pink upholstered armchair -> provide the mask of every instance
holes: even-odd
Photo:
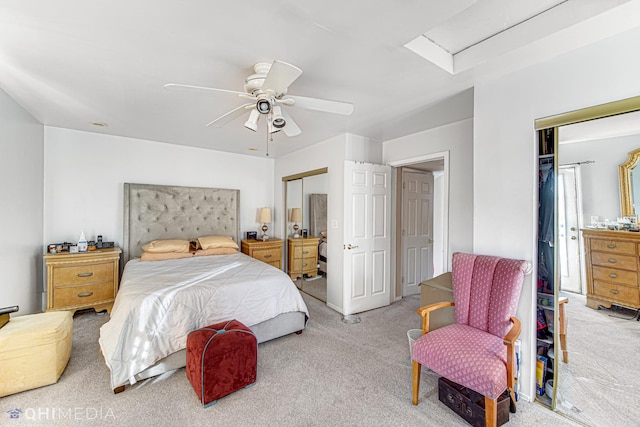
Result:
[[[453,302],[436,303],[419,309],[418,313],[423,317],[423,335],[412,344],[412,403],[417,406],[418,400],[421,365],[450,380],[485,396],[485,426],[495,426],[497,422],[497,399],[508,387],[513,405],[515,405],[514,384],[515,363],[514,352],[514,343],[520,333],[520,321],[515,317],[524,277],[530,271],[530,266],[526,261],[454,252],[452,262]],[[429,332],[429,314],[435,309],[455,305],[455,323]]]

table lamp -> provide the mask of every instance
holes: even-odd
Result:
[[[293,227],[294,233],[293,237],[295,238],[299,238],[300,236],[298,232],[299,227],[297,223],[302,221],[301,212],[301,208],[292,208],[290,222],[294,223]]]
[[[262,207],[264,208],[260,208],[259,218],[259,222],[263,224],[262,227],[263,234],[262,235],[262,240],[264,241],[268,240],[267,232],[268,228],[267,224],[271,223],[271,209],[267,207]]]

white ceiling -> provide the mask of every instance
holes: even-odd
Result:
[[[233,1],[199,0],[114,1],[78,0],[3,0],[0,4],[0,87],[44,125],[262,156],[265,155],[267,133],[263,122],[255,133],[243,128],[244,117],[219,128],[205,127],[208,122],[245,102],[233,94],[168,91],[162,87],[171,82],[243,91],[244,78],[253,73],[253,63],[278,59],[301,67],[303,74],[290,88],[289,94],[352,102],[356,108],[350,117],[286,107],[303,132],[292,139],[276,133],[270,146],[270,157],[277,157],[348,131],[380,141],[419,130],[430,123],[429,107],[473,87],[474,79],[489,73],[506,72],[614,34],[640,22],[620,23],[603,28],[602,19],[619,19],[621,8],[638,0],[405,0],[349,1],[253,0]],[[403,46],[417,38],[428,40],[451,65],[449,72],[434,64],[439,60]],[[94,126],[93,122],[107,123],[105,127]],[[558,41],[573,37],[569,44]]]

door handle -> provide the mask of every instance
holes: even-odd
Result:
[[[576,228],[575,227],[571,227],[570,230],[571,231],[576,231]]]
[[[578,238],[576,236],[572,236],[571,239],[571,240],[575,240]]]
[[[355,245],[348,244],[346,247],[346,249],[352,249],[359,248],[357,247],[359,246]]]

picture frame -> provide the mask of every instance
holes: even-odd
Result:
[[[255,231],[247,231],[246,234],[246,240],[257,240],[257,232]]]
[[[308,229],[302,229],[301,234],[303,238],[305,238],[309,237]]]

